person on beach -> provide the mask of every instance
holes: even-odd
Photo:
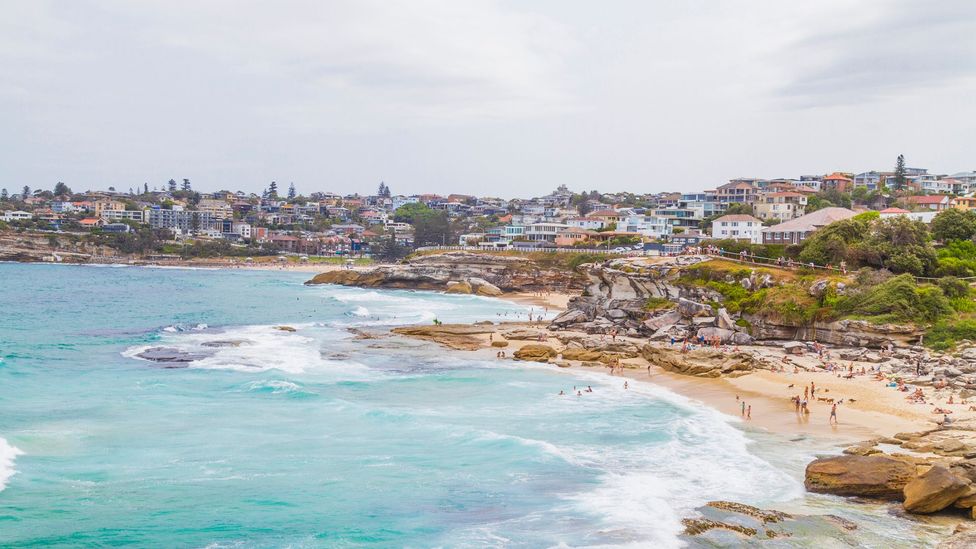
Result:
[[[747,420],[751,420],[751,406],[750,404],[747,408],[746,414],[746,418]]]
[[[800,413],[801,400],[798,394],[793,398],[795,407],[795,413],[798,414]]]
[[[746,405],[745,401],[742,401],[741,404],[741,410],[740,415],[745,416],[746,406]]]
[[[809,396],[809,388],[805,387],[804,388],[804,400],[806,400]]]
[[[835,402],[832,406],[829,421],[829,423],[837,425],[836,424],[838,423],[837,418],[837,405]]]
[[[565,394],[566,393],[562,390],[560,390],[559,395],[560,396],[564,396]]]
[[[625,390],[629,388],[629,385],[627,381],[625,381],[624,386],[624,388]]]

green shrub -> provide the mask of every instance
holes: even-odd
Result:
[[[937,322],[933,326],[926,334],[924,340],[925,344],[930,347],[937,350],[945,350],[955,346],[960,340],[976,340],[976,319],[948,319]]]
[[[943,278],[938,281],[938,286],[946,297],[951,298],[956,298],[968,296],[970,292],[969,284],[957,278],[949,276]]]
[[[645,311],[655,311],[667,308],[669,308],[674,305],[670,300],[666,298],[656,297],[650,297],[645,301],[644,306]]]
[[[931,322],[953,313],[952,306],[939,287],[935,286],[919,287],[911,275],[904,274],[892,278],[878,285],[867,287],[855,294],[838,299],[837,310],[846,316],[865,317],[882,317],[890,321]]]

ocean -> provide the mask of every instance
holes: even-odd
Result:
[[[403,291],[303,285],[309,273],[119,267],[0,264],[0,546],[291,547],[581,547],[586,546],[679,547],[682,520],[707,501],[720,499],[803,511],[840,513],[864,524],[864,546],[911,547],[931,545],[933,527],[892,517],[884,508],[853,507],[836,498],[804,495],[802,467],[822,445],[743,431],[738,420],[651,384],[632,382],[626,391],[618,378],[533,364],[482,359],[427,343],[394,338],[360,339],[348,328],[402,324],[524,318],[530,307],[492,298]],[[136,356],[151,347],[166,347],[194,355],[187,368],[166,369]],[[832,541],[792,539],[778,546],[830,547]],[[573,388],[586,386],[594,392],[572,397]]]

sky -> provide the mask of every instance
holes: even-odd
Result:
[[[563,183],[573,190],[652,192],[711,189],[735,177],[797,177],[804,174],[892,169],[898,154],[904,154],[908,165],[942,173],[976,170],[976,11],[975,1],[819,0],[809,3],[777,0],[609,0],[602,2],[567,0],[211,0],[5,0],[0,21],[0,187],[50,188],[62,180],[75,190],[161,186],[169,179],[190,178],[195,189],[260,191],[274,179],[282,189],[293,182],[300,193],[320,191],[372,193],[383,180],[395,195],[428,192],[523,197],[545,194]]]

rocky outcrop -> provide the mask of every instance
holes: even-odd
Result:
[[[346,286],[449,291],[453,293],[470,293],[487,296],[497,296],[509,291],[528,291],[553,287],[572,288],[581,288],[582,277],[578,274],[558,269],[541,268],[530,259],[523,257],[465,252],[449,252],[440,254],[425,255],[407,260],[400,264],[379,266],[362,270],[337,270],[320,273],[305,284],[337,284]]]
[[[807,324],[797,324],[778,319],[753,315],[743,315],[751,326],[750,333],[755,339],[797,340],[816,341],[827,344],[855,347],[880,347],[892,343],[902,346],[910,346],[917,342],[923,331],[917,327],[911,325],[891,324],[874,324],[861,320],[842,320],[831,322],[814,322]]]
[[[145,350],[135,355],[139,358],[157,363],[162,367],[167,368],[183,368],[187,367],[188,363],[206,358],[211,355],[204,353],[184,351],[176,348],[160,347],[154,347]]]
[[[944,509],[969,492],[970,481],[955,475],[943,466],[936,465],[907,484],[903,489],[904,497],[903,507],[908,511],[915,513],[933,513]]]
[[[641,355],[647,360],[653,364],[671,372],[702,377],[718,377],[735,373],[743,373],[759,368],[767,368],[766,364],[755,358],[752,353],[738,352],[729,353],[711,349],[701,349],[684,352],[675,349],[646,345],[641,348]]]
[[[681,536],[690,545],[696,547],[736,547],[741,546],[760,547],[767,542],[773,547],[793,546],[788,542],[784,543],[783,538],[800,538],[804,546],[816,547],[837,545],[846,546],[857,546],[858,525],[852,521],[833,515],[797,515],[759,508],[735,502],[713,501],[697,509],[699,517],[682,519],[684,530]]]
[[[477,335],[492,333],[495,329],[491,326],[476,325],[441,324],[437,325],[407,326],[392,328],[392,332],[397,334],[410,336],[414,338],[435,342],[457,350],[475,350],[481,347],[482,341]]]
[[[885,500],[900,501],[904,498],[904,488],[915,476],[915,467],[904,461],[885,456],[868,456],[845,455],[818,459],[808,464],[805,474],[805,485],[808,491],[846,496],[858,496]]]
[[[539,344],[530,344],[524,346],[516,351],[513,356],[518,360],[540,362],[546,362],[550,359],[555,358],[558,354],[556,350],[550,346]]]

